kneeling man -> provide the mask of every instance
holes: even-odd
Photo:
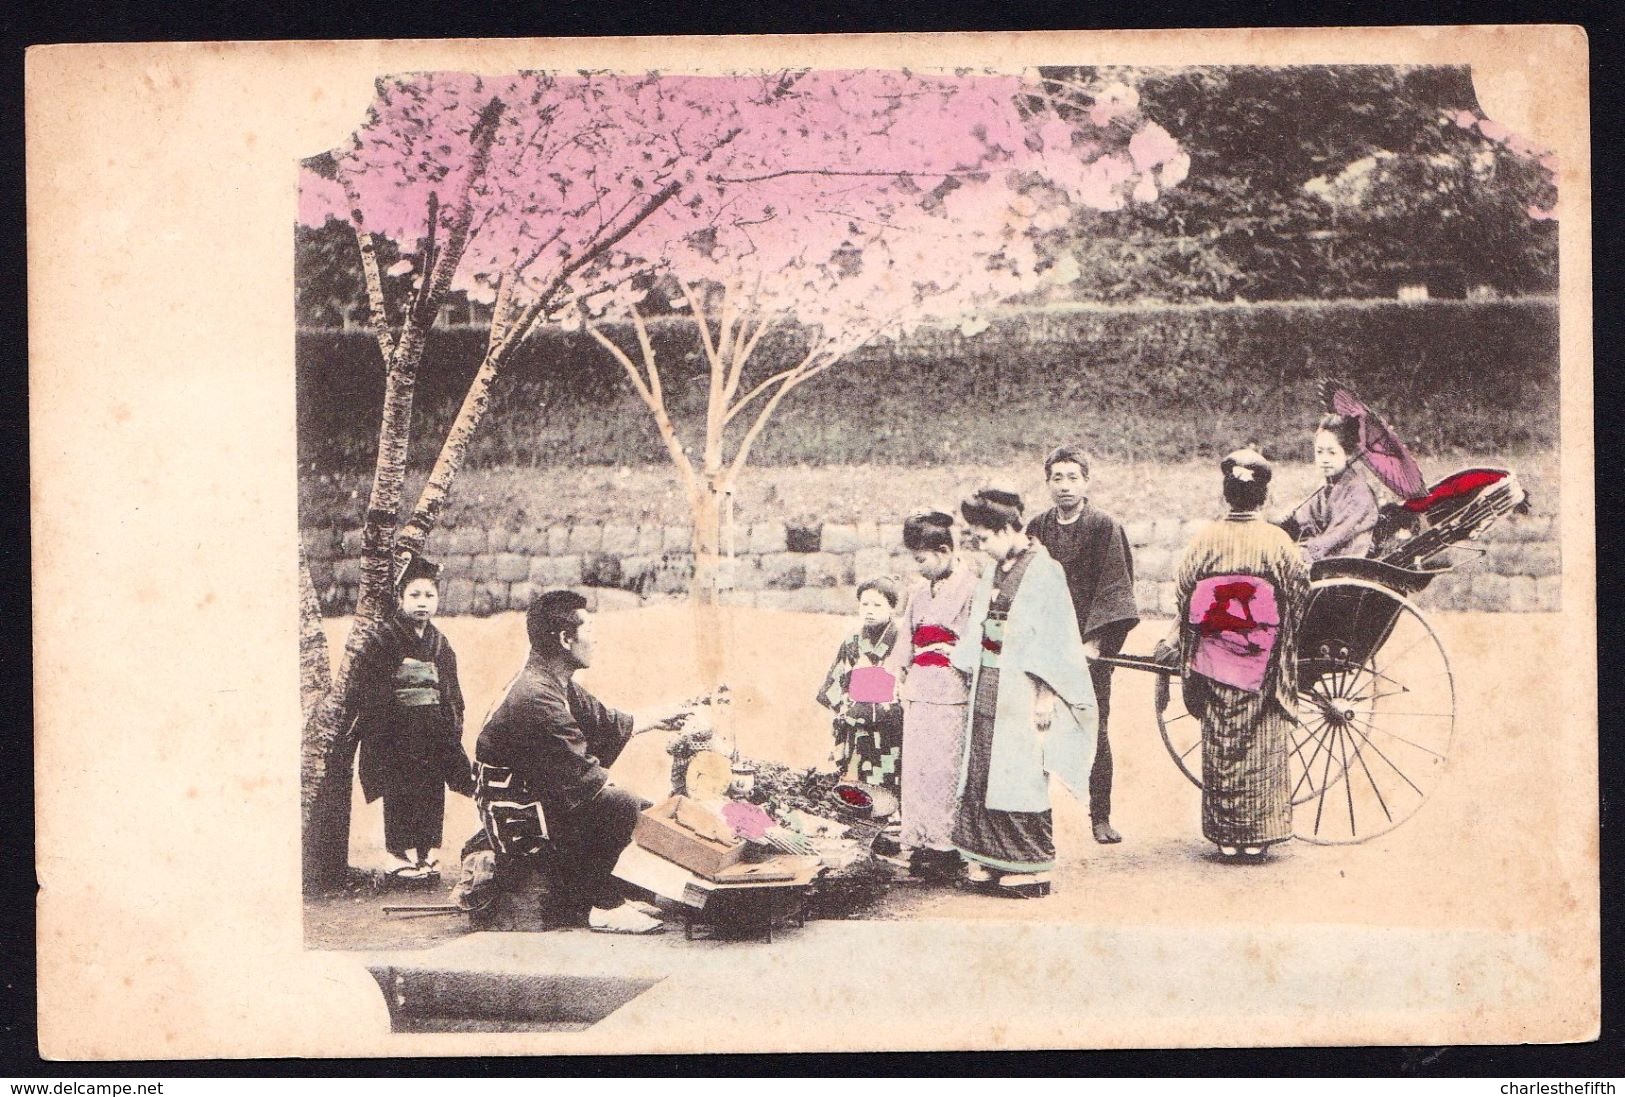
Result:
[[[594,652],[594,622],[584,597],[566,589],[539,595],[527,611],[530,651],[527,661],[485,723],[475,747],[476,799],[488,839],[499,855],[513,857],[547,856],[561,921],[603,932],[644,933],[661,929],[661,922],[626,902],[612,871],[621,853],[630,842],[637,814],[648,802],[610,783],[606,770],[636,733],[671,727],[684,709],[678,705],[656,714],[637,716],[606,707],[573,680],[576,671],[591,665]]]

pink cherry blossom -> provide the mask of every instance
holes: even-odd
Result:
[[[1189,172],[1189,158],[1164,128],[1137,115],[1137,94],[1120,83],[1079,98],[1069,115],[1019,76],[858,70],[773,72],[714,76],[609,73],[413,74],[382,79],[366,124],[333,156],[334,180],[307,169],[301,183],[300,218],[308,224],[358,213],[364,230],[392,239],[414,270],[432,238],[444,238],[460,200],[466,195],[468,243],[451,285],[489,302],[500,279],[545,321],[573,327],[585,318],[618,316],[643,303],[651,277],[674,277],[684,284],[751,286],[750,310],[815,329],[831,352],[938,317],[954,318],[1040,287],[1056,277],[1037,252],[1033,235],[1058,228],[1079,211],[1120,209],[1128,199],[1150,201]],[[496,127],[486,162],[474,163],[475,138],[482,124]]]
[[[1133,135],[1128,144],[1129,153],[1136,171],[1144,172],[1169,161],[1180,153],[1179,145],[1162,126],[1152,122],[1143,126]]]

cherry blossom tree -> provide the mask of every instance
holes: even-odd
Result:
[[[1161,189],[1179,184],[1189,169],[1189,158],[1163,128],[1139,117],[1132,93],[1121,85],[1071,89],[1009,77],[865,73],[810,73],[772,123],[741,137],[728,184],[750,183],[694,218],[661,216],[663,231],[638,240],[627,264],[647,274],[625,288],[574,302],[591,336],[613,356],[650,412],[691,503],[696,577],[691,589],[702,601],[715,601],[719,586],[725,505],[756,443],[788,395],[875,340],[901,337],[923,323],[953,323],[970,335],[986,327],[979,310],[1079,276],[1075,259],[1047,252],[1042,241],[1086,210],[1108,210],[1156,199]],[[690,317],[707,367],[704,421],[683,435],[667,403],[658,357],[643,314],[643,297],[655,285],[672,287],[673,304]],[[802,345],[792,361],[756,361],[765,336],[793,331]]]
[[[794,73],[711,79],[579,74],[526,73],[492,80],[465,74],[426,74],[382,80],[365,123],[348,146],[308,161],[300,179],[300,222],[317,227],[333,217],[350,221],[356,239],[372,327],[383,365],[384,403],[374,475],[363,524],[362,584],[339,672],[318,702],[310,700],[303,745],[302,797],[306,886],[325,886],[341,878],[346,862],[354,716],[350,685],[352,659],[389,612],[391,577],[409,555],[421,553],[486,409],[492,385],[517,346],[565,300],[626,281],[625,257],[611,251],[669,203],[706,200],[695,192],[713,160],[736,138],[749,118],[792,91]],[[413,390],[430,328],[448,291],[455,287],[494,305],[486,351],[419,498],[403,524],[401,515]],[[402,258],[380,270],[381,243],[387,239]]]

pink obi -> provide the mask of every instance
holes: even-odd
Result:
[[[896,679],[884,666],[872,665],[853,668],[850,674],[848,693],[853,701],[864,703],[889,704],[896,701]]]
[[[1267,579],[1243,574],[1212,576],[1199,582],[1192,593],[1185,623],[1196,632],[1196,642],[1189,669],[1216,682],[1253,693],[1261,691],[1279,631],[1280,619],[1275,588]]]

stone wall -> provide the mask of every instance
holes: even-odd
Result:
[[[444,565],[440,613],[485,615],[526,608],[534,592],[568,586],[592,592],[600,608],[621,608],[685,594],[694,572],[688,527],[585,524],[521,530],[458,528],[436,531],[427,551]],[[725,602],[838,614],[853,610],[855,583],[874,574],[914,575],[913,560],[901,547],[901,525],[868,523],[801,527],[764,523],[738,527],[735,556],[725,576]],[[1481,559],[1462,550],[1456,572],[1438,577],[1418,599],[1423,606],[1456,611],[1529,612],[1559,609],[1560,555],[1552,518],[1545,516],[1504,518],[1486,534]],[[1182,549],[1203,521],[1130,522],[1124,527],[1134,549],[1137,600],[1144,617],[1174,615],[1173,573]],[[348,614],[353,609],[360,577],[360,533],[306,530],[304,543],[315,586],[328,615]]]

